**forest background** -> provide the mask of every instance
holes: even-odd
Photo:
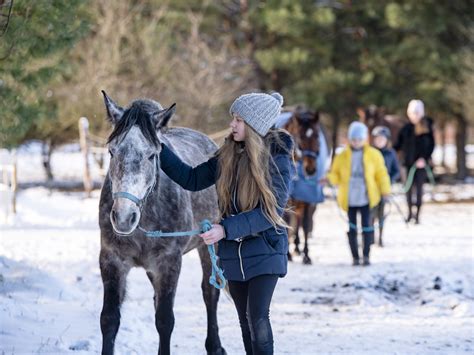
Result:
[[[412,98],[422,98],[442,137],[446,126],[455,127],[457,152],[457,176],[462,179],[468,175],[465,147],[470,141],[470,126],[474,121],[474,18],[471,2],[466,0],[437,1],[433,0],[367,1],[335,0],[278,0],[258,1],[236,0],[211,1],[119,0],[35,0],[0,0],[0,49],[0,147],[12,148],[31,139],[41,140],[49,154],[61,144],[78,140],[78,118],[86,115],[95,135],[105,137],[111,128],[106,121],[100,90],[104,90],[120,104],[125,105],[135,98],[150,97],[167,106],[177,102],[177,114],[172,124],[191,127],[210,134],[228,126],[228,106],[237,95],[253,90],[278,91],[284,95],[287,105],[303,104],[324,114],[323,121],[336,144],[339,130],[356,117],[357,108],[372,105],[383,107],[386,112],[404,117],[407,103]]]

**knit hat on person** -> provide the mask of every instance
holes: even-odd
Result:
[[[360,122],[356,121],[355,121],[350,124],[348,131],[348,136],[349,140],[356,140],[354,139],[362,140],[366,140],[368,136],[368,129],[366,125]]]
[[[271,127],[275,124],[276,120],[280,113],[283,102],[283,98],[279,93],[275,92],[270,94],[262,93],[253,93],[242,95],[235,100],[231,106],[229,111],[231,115],[236,114],[239,116],[262,137],[266,135]]]
[[[407,114],[412,113],[417,113],[422,117],[426,116],[425,115],[425,110],[423,101],[416,99],[414,99],[410,101],[407,108]]]
[[[386,137],[388,139],[392,138],[391,137],[391,133],[389,128],[385,126],[375,126],[372,131],[372,135],[373,137],[382,136]]]

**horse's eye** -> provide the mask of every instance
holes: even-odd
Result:
[[[147,158],[151,161],[153,161],[155,157],[155,154],[152,154]]]

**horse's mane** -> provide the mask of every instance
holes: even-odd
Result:
[[[127,108],[118,122],[115,126],[107,141],[108,144],[114,139],[126,133],[135,125],[139,128],[142,133],[147,140],[154,145],[158,146],[159,142],[157,137],[155,125],[149,112],[153,112],[153,108],[151,104],[142,100],[140,101],[133,102],[131,106]]]

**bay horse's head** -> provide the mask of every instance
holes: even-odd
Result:
[[[319,120],[319,111],[312,111],[298,106],[286,127],[288,131],[293,137],[295,141],[296,160],[302,162],[303,166],[303,171],[308,175],[313,176],[317,171],[317,158],[320,150],[319,133],[320,129]]]
[[[357,113],[359,117],[359,121],[365,124],[368,128],[369,132],[372,132],[373,128],[381,125],[385,125],[384,119],[385,115],[385,109],[381,107],[374,105],[370,105],[365,108],[358,108]]]
[[[375,105],[371,105],[364,109],[362,108],[357,108],[357,113],[359,117],[359,121],[365,124],[368,128],[371,133],[376,126],[385,126],[389,128],[393,139],[397,139],[398,133],[405,123],[404,119],[400,116],[387,114],[385,107],[379,107]],[[369,142],[373,144],[373,139],[372,134],[369,134]]]
[[[110,215],[110,220],[114,230],[119,235],[127,235],[131,233],[138,227],[141,216],[141,208],[149,194],[158,182],[159,170],[159,156],[161,149],[160,141],[157,134],[168,122],[175,110],[175,104],[166,110],[156,101],[146,99],[133,101],[126,109],[119,106],[102,91],[109,121],[113,124],[113,130],[108,139],[107,143],[111,159],[108,174],[111,184],[112,195],[114,200]]]

